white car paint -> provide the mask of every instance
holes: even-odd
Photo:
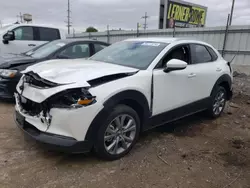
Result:
[[[21,27],[25,26],[34,27],[41,27],[46,28],[59,29],[60,39],[64,39],[66,38],[66,34],[62,30],[55,27],[48,26],[44,25],[28,24],[13,24],[11,25],[5,26],[2,28],[0,28],[0,41],[1,39],[0,46],[0,55],[5,55],[3,54],[11,53],[18,54],[30,50],[35,47],[43,44],[49,41],[30,40],[17,40],[9,41],[9,43],[7,44],[2,43],[3,37],[8,31],[13,31],[18,28]]]
[[[141,92],[146,98],[150,106],[152,101],[152,116],[158,115],[204,98],[209,97],[216,80],[223,74],[231,75],[229,68],[226,63],[217,51],[218,58],[216,62],[193,65],[188,65],[186,69],[172,72],[166,73],[161,69],[154,69],[158,63],[171,48],[179,44],[194,43],[206,45],[215,50],[212,46],[200,41],[186,40],[176,39],[152,38],[140,39],[131,39],[127,41],[141,41],[164,42],[169,44],[153,61],[146,70],[141,70],[133,76],[130,76],[110,82],[105,83],[95,87],[91,87],[88,83],[89,80],[119,73],[130,73],[137,72],[138,69],[117,65],[87,60],[55,60],[41,63],[28,68],[24,73],[31,71],[38,74],[42,78],[58,83],[64,83],[65,85],[47,89],[41,89],[25,84],[23,92],[19,89],[23,84],[22,78],[17,87],[18,93],[29,100],[40,103],[59,92],[72,88],[86,87],[90,86],[89,91],[95,97],[97,102],[89,106],[76,109],[66,109],[52,108],[50,112],[52,119],[51,125],[48,126],[40,121],[41,117],[36,117],[30,116],[22,112],[20,105],[18,101],[15,108],[26,117],[26,120],[38,129],[50,133],[60,135],[73,137],[79,141],[84,141],[88,129],[92,121],[103,108],[104,103],[114,95],[123,91],[132,90]],[[152,77],[153,79],[153,99],[151,99],[152,89]]]

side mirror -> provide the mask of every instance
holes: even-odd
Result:
[[[178,70],[182,70],[186,68],[187,67],[187,63],[181,60],[177,59],[170,59],[172,60],[168,61],[164,70],[164,72],[168,73],[169,72]]]
[[[15,40],[15,36],[14,31],[9,31],[3,36],[3,40],[4,44],[8,44],[9,41],[11,41]]]

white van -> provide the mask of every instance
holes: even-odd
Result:
[[[58,39],[65,39],[66,37],[65,33],[60,30],[61,29],[56,28],[30,24],[15,24],[6,26],[0,28],[0,39],[3,41],[0,41],[0,55],[6,54],[8,53],[19,54],[26,51],[30,50],[35,47],[45,43],[46,42]]]

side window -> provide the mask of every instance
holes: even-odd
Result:
[[[172,59],[177,59],[187,62],[189,65],[190,63],[190,56],[189,49],[187,45],[182,45],[184,46],[179,46],[171,50],[166,55],[162,60],[160,64],[157,68],[161,68],[166,66],[166,63]]]
[[[40,41],[52,41],[58,39],[60,39],[60,34],[58,29],[47,28],[39,27]]]
[[[94,44],[95,52],[96,53],[107,47],[106,45],[98,44]]]
[[[195,44],[191,44],[190,46],[191,48],[192,64],[196,64],[210,62],[212,61],[212,58],[206,47],[202,45]]]
[[[216,53],[212,48],[207,46],[207,48],[212,57],[213,62],[214,61],[218,59],[218,55]]]
[[[71,46],[70,46],[65,49],[60,53],[62,56],[66,56],[66,57],[74,59],[75,58],[85,58],[90,57],[90,53],[89,44],[76,44]]]
[[[28,27],[26,26],[24,27],[20,27],[13,30],[15,34],[15,40],[34,40],[33,28],[32,27]]]

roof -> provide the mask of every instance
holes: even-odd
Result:
[[[189,43],[197,43],[209,45],[209,44],[203,41],[197,40],[198,39],[188,38],[184,38],[186,37],[181,38],[165,37],[155,37],[151,38],[133,38],[125,40],[127,41],[138,41],[157,42],[166,43],[168,44],[177,42],[181,41]]]
[[[64,43],[68,43],[66,44],[73,42],[95,42],[108,44],[108,43],[101,41],[96,40],[86,39],[82,38],[84,39],[80,38],[69,38],[65,39],[59,39],[55,41],[59,41]]]
[[[156,37],[154,38],[138,38],[128,39],[125,41],[141,41],[156,42],[170,43],[180,40],[179,38],[165,37]]]

